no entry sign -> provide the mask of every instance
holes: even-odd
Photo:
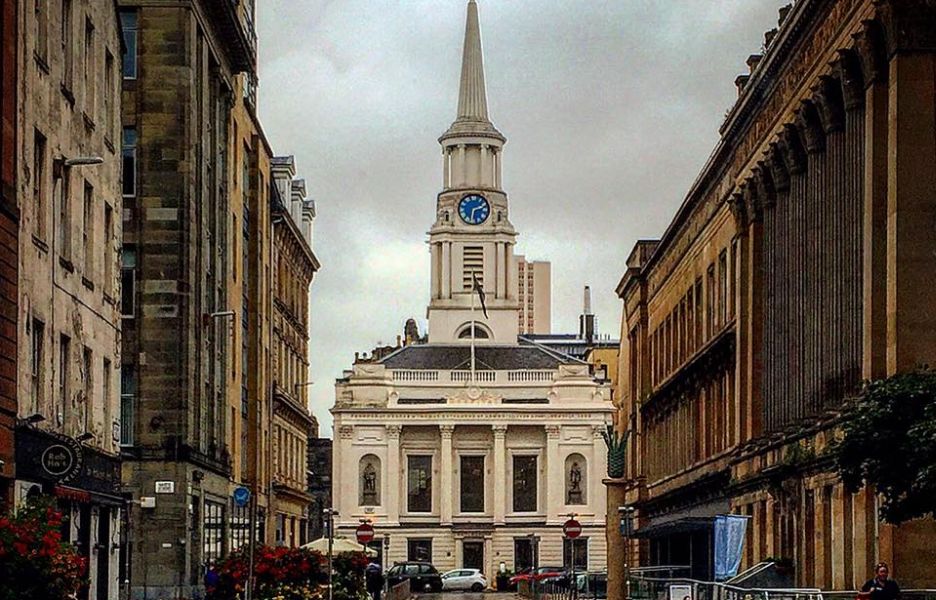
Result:
[[[358,543],[362,545],[366,545],[374,540],[375,534],[373,526],[368,523],[362,523],[356,530],[356,538]]]
[[[582,531],[582,527],[580,523],[576,520],[571,518],[565,522],[563,526],[563,532],[566,538],[571,539],[576,539],[581,535]]]

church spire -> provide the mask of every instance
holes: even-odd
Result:
[[[458,121],[470,121],[489,122],[483,61],[483,56],[479,21],[478,6],[476,0],[470,0],[467,9],[467,18],[463,52],[463,57],[458,108]]]

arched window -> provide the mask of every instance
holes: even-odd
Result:
[[[565,463],[565,479],[566,501],[566,505],[583,505],[587,503],[587,463],[585,457],[578,453],[567,456]]]
[[[487,329],[479,324],[474,325],[475,333],[474,335],[475,339],[490,339],[490,335]],[[461,329],[458,335],[458,339],[470,339],[472,334],[472,328],[470,324],[468,324]]]
[[[381,472],[380,460],[377,456],[371,455],[367,455],[361,458],[359,468],[359,506],[379,506],[381,502],[380,498],[381,480],[380,482]]]

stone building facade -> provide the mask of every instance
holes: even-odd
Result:
[[[0,255],[3,259],[0,263],[0,447],[0,503],[12,500],[15,472],[14,449],[14,432],[17,415],[17,379],[18,357],[17,346],[18,324],[18,238],[19,212],[16,183],[18,146],[17,142],[18,54],[18,1],[4,0],[0,6],[2,17],[0,21],[0,97]]]
[[[120,419],[118,397],[120,374],[119,252],[121,233],[119,126],[120,121],[119,76],[121,45],[119,21],[114,4],[69,1],[41,2],[19,2],[18,29],[18,136],[17,191],[20,216],[18,248],[18,376],[16,390],[20,420],[16,435],[17,498],[40,492],[54,495],[71,524],[67,536],[89,560],[90,587],[81,594],[99,600],[118,596],[118,554],[123,500],[120,494],[119,445]],[[67,447],[78,468],[60,477],[35,458],[52,447]]]
[[[517,297],[519,310],[518,323],[520,335],[533,334],[539,334],[543,335],[551,333],[551,263],[544,261],[527,261],[524,256],[515,256],[518,287]]]
[[[516,232],[509,219],[509,202],[501,182],[505,137],[493,126],[488,114],[477,2],[469,2],[457,118],[440,140],[443,150],[443,183],[429,236],[431,261],[428,341],[420,341],[414,324],[407,325],[405,345],[376,349],[371,359],[358,359],[336,384],[332,481],[337,532],[349,538],[362,519],[372,521],[378,536],[374,545],[382,565],[404,560],[429,560],[440,570],[477,567],[492,581],[501,562],[513,569],[559,564],[598,568],[605,563],[605,491],[600,482],[606,470],[606,450],[601,434],[612,413],[608,386],[594,380],[587,363],[518,336],[518,281],[513,249]],[[562,524],[573,513],[583,525],[583,535],[573,546],[563,539]]]
[[[256,80],[256,43],[253,1],[152,3],[127,0],[120,2],[124,38],[122,135],[124,223],[122,273],[123,353],[122,357],[123,483],[133,502],[127,561],[131,598],[190,596],[200,589],[205,568],[245,537],[242,514],[232,517],[230,498],[233,485],[244,482],[243,459],[232,455],[242,446],[242,366],[231,367],[243,354],[243,329],[243,288],[232,288],[235,270],[243,269],[243,198],[259,188],[259,178],[245,187],[242,167],[244,143],[250,127],[234,130],[245,122],[233,115]],[[251,134],[248,155],[262,153]]]
[[[272,208],[273,222],[273,362],[272,390],[273,416],[271,427],[272,447],[271,523],[274,544],[294,547],[305,543],[308,530],[308,511],[313,496],[309,495],[307,477],[308,437],[316,422],[308,411],[309,364],[308,345],[309,333],[309,287],[320,264],[312,249],[312,229],[315,213],[314,201],[307,196],[304,180],[296,179],[295,158],[290,156],[273,158],[274,191]]]
[[[617,528],[617,507],[630,504],[637,509],[636,539],[627,551],[631,564],[692,564],[695,577],[711,577],[712,517],[728,512],[750,516],[742,568],[770,557],[792,560],[797,586],[852,590],[868,576],[875,561],[885,560],[905,587],[932,587],[936,528],[931,520],[921,520],[894,527],[878,521],[874,492],[848,493],[834,474],[829,451],[843,402],[863,381],[906,371],[935,360],[936,327],[927,290],[934,265],[931,224],[936,213],[936,146],[935,9],[928,2],[879,0],[804,0],[781,10],[779,28],[766,34],[766,53],[749,57],[750,74],[737,78],[740,96],[721,129],[721,140],[662,239],[637,243],[617,291],[624,302],[619,377],[619,428],[633,430],[626,478],[609,481],[609,541],[616,555],[626,555]],[[609,590],[621,597],[624,560],[609,563]]]
[[[230,502],[231,516],[227,547],[232,550],[249,542],[251,529],[259,540],[264,540],[269,527],[271,477],[269,447],[271,420],[270,392],[272,321],[273,306],[270,295],[272,250],[271,169],[272,151],[257,117],[255,75],[245,71],[234,78],[234,104],[231,112],[229,204],[231,278],[228,282],[227,307],[234,313],[230,322],[232,343],[230,367],[231,383],[227,389],[229,418],[227,435],[231,449],[231,489],[242,486],[251,490],[252,502],[242,507]]]

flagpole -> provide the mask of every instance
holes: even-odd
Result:
[[[477,282],[473,274],[471,301],[471,334],[470,338],[471,370],[471,385],[476,387],[476,372],[475,349],[475,332],[476,328],[475,315],[475,296],[477,292]]]

